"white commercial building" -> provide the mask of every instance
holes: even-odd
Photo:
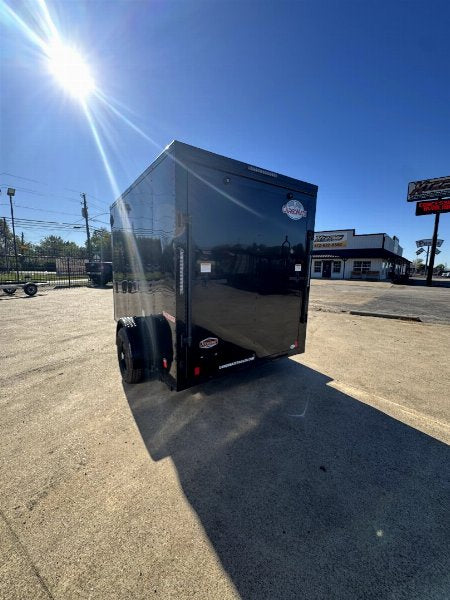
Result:
[[[391,237],[385,233],[365,234],[356,234],[354,229],[315,232],[312,253],[311,278],[384,280],[399,278],[408,274],[410,262],[402,256],[403,251],[396,236]]]

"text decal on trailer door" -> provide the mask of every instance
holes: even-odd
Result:
[[[301,202],[294,200],[290,200],[285,204],[284,204],[282,208],[282,212],[292,219],[297,220],[307,216],[307,212]]]

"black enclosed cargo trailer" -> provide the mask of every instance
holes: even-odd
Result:
[[[111,208],[113,255],[114,300],[119,364],[125,381],[130,383],[140,381],[146,372],[156,374],[175,390],[182,390],[206,379],[264,359],[304,352],[309,288],[309,259],[314,227],[317,186],[174,141],[122,195]]]

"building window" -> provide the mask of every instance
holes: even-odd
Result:
[[[353,271],[363,273],[370,271],[371,271],[371,261],[354,261],[353,270]]]
[[[339,261],[334,261],[333,264],[333,273],[340,273],[341,271],[341,262]]]
[[[321,273],[321,270],[322,266],[321,261],[314,261],[314,273]]]

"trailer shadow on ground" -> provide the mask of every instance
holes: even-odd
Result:
[[[152,459],[172,458],[181,484],[228,576],[243,599],[304,598],[368,598],[443,599],[447,595],[450,581],[445,567],[448,537],[447,486],[448,446],[328,386],[330,379],[319,372],[285,359],[202,385],[180,393],[170,393],[159,381],[124,387],[135,420]]]

